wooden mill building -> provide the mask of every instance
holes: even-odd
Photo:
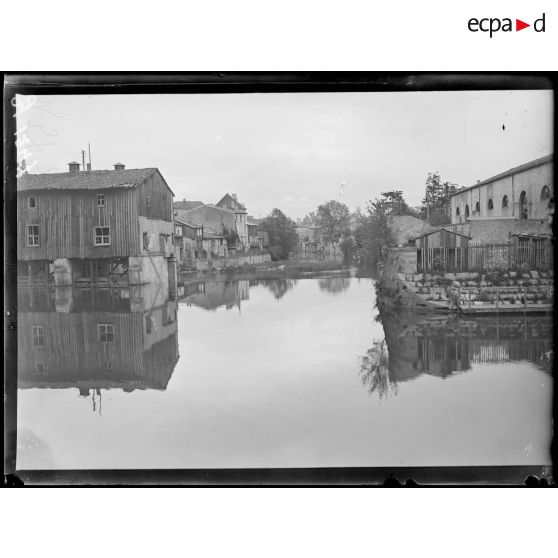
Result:
[[[114,170],[80,171],[78,163],[69,163],[69,172],[50,174],[24,174],[17,180],[17,225],[18,281],[28,277],[42,276],[53,277],[56,284],[65,285],[83,282],[124,282],[130,284],[156,281],[169,282],[168,261],[173,254],[172,238],[173,230],[173,193],[157,168],[127,169],[120,163],[114,164]]]

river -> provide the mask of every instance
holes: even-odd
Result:
[[[545,465],[550,463],[552,384],[552,321],[547,318],[510,317],[469,319],[425,317],[395,313],[376,303],[373,279],[335,276],[309,279],[202,281],[181,289],[179,301],[159,301],[150,289],[116,293],[26,293],[19,305],[18,469],[322,467],[485,465]]]

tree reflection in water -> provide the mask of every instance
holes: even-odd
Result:
[[[328,277],[320,278],[318,282],[320,290],[325,291],[331,294],[337,294],[342,292],[348,289],[350,285],[350,278],[347,277],[332,276]]]
[[[250,285],[262,285],[268,288],[272,293],[276,299],[280,299],[290,290],[296,285],[297,281],[293,279],[275,279],[271,280],[255,280],[254,282],[250,281]]]
[[[360,373],[360,379],[370,395],[375,392],[379,394],[380,399],[392,395],[396,395],[398,390],[397,383],[391,379],[389,368],[389,355],[387,345],[385,340],[381,341],[374,341],[372,346],[362,358]]]

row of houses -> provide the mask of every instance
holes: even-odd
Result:
[[[206,204],[200,201],[191,201],[183,200],[174,203],[174,239],[177,255],[180,261],[192,265],[197,261],[218,258],[225,258],[256,251],[262,251],[267,245],[267,235],[261,226],[262,220],[258,220],[248,215],[246,207],[238,201],[236,194],[226,194],[215,204]]]
[[[185,201],[173,203],[174,194],[158,168],[128,169],[121,163],[114,164],[114,170],[81,170],[79,162],[71,162],[66,173],[33,174],[25,173],[17,179],[17,246],[18,280],[22,282],[39,277],[54,281],[58,285],[117,283],[131,285],[155,282],[175,287],[177,267],[181,264],[214,257],[225,257],[263,249],[267,241],[258,220],[251,218],[236,196],[227,194],[215,205]]]

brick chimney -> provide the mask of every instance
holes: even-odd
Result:
[[[114,168],[116,171],[120,171],[125,170],[125,165],[122,163],[116,163],[115,165],[114,163]]]
[[[69,163],[68,164],[69,168],[69,172],[72,173],[79,172],[80,168],[80,163],[73,161]]]

